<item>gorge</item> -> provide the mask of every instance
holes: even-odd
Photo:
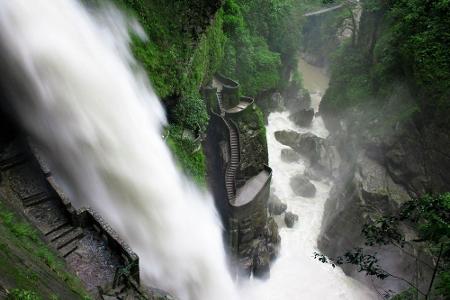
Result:
[[[430,1],[214,0],[118,0],[100,1],[0,0],[0,145],[0,299],[156,299],[160,300],[253,299],[446,299],[450,293],[450,259],[449,126],[450,60],[446,30],[450,24],[450,7],[446,0]]]

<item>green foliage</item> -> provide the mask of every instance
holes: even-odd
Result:
[[[179,101],[175,107],[173,112],[176,123],[185,128],[191,130],[196,133],[199,132],[203,132],[206,130],[209,118],[207,111],[206,106],[203,100],[198,96],[191,96],[186,98]]]
[[[226,75],[236,79],[240,82],[244,94],[254,96],[264,91],[279,88],[287,81],[286,71],[296,67],[295,62],[295,57],[300,45],[302,13],[300,1],[292,0],[285,1],[275,0],[253,0],[249,1],[239,0],[227,0],[223,8],[224,14],[223,28],[227,38],[225,45],[225,58],[221,70]]]
[[[30,226],[27,222],[23,221],[3,204],[0,199],[0,271],[6,276],[14,279],[17,288],[11,291],[8,299],[41,299],[32,289],[37,289],[41,279],[33,270],[16,265],[12,265],[12,260],[16,255],[14,249],[19,248],[27,252],[31,259],[39,261],[49,267],[49,269],[55,273],[57,277],[69,287],[73,291],[85,299],[89,299],[84,291],[78,278],[67,272],[63,261],[51,250],[46,245],[41,239],[37,231]],[[14,267],[5,267],[10,265]]]
[[[38,237],[36,231],[28,224],[22,222],[18,222],[15,218],[13,213],[5,210],[0,206],[0,219],[3,225],[9,229],[17,238],[24,239],[28,239],[35,242],[38,241]]]
[[[417,105],[426,118],[446,127],[450,127],[450,100],[450,53],[447,48],[450,43],[450,36],[447,31],[450,26],[450,6],[447,0],[430,1],[412,0],[389,1],[367,0],[363,2],[365,13],[364,17],[368,20],[364,27],[359,28],[365,32],[360,32],[358,45],[347,46],[339,50],[333,62],[331,81],[329,89],[323,100],[324,111],[332,111],[339,113],[351,107],[375,100],[381,104],[386,103],[396,85],[403,82],[407,83]],[[372,20],[382,18],[378,26]],[[375,43],[370,47],[371,42],[370,35]]]
[[[200,16],[195,15],[196,11],[195,3],[187,1],[172,1],[154,0],[150,1],[140,0],[112,0],[119,6],[136,18],[142,26],[149,40],[143,41],[137,37],[133,38],[133,52],[146,71],[158,95],[162,98],[170,96],[186,96],[197,92],[203,82],[215,72],[220,64],[223,54],[224,35],[221,29],[222,25],[220,14],[213,24],[205,33],[198,36],[189,31],[189,28],[197,26],[196,22],[202,22]]]
[[[167,142],[170,148],[176,157],[181,168],[200,185],[203,186],[205,185],[206,164],[205,156],[202,149],[198,143],[191,140],[190,138],[183,136],[183,129],[179,126],[175,125],[171,125],[168,130],[169,131],[168,135]]]
[[[450,54],[449,50],[450,40],[450,35],[447,30],[450,28],[450,4],[448,0],[427,1],[413,0],[402,0],[395,1],[391,8],[389,16],[393,25],[392,30],[393,38],[392,43],[392,47],[397,49],[397,58],[401,63],[408,75],[412,77],[414,84],[428,96],[423,104],[437,110],[443,110],[447,113],[450,107],[448,99],[450,94]]]
[[[329,87],[323,98],[320,109],[326,112],[339,112],[361,103],[365,103],[373,98],[370,83],[370,66],[368,61],[360,50],[352,47],[350,43],[344,43],[336,52],[332,58],[332,64],[331,69],[332,79]]]
[[[433,270],[433,276],[429,279],[429,289],[421,290],[411,282],[387,272],[378,264],[378,259],[375,254],[365,253],[362,248],[355,248],[334,259],[330,259],[321,254],[315,252],[315,258],[324,263],[349,264],[357,266],[359,272],[364,272],[368,275],[382,279],[393,277],[402,280],[411,286],[413,292],[417,292],[428,298],[432,296],[437,298],[442,297],[446,298],[450,296],[450,192],[437,195],[426,195],[417,199],[406,202],[395,215],[381,216],[363,226],[362,233],[368,246],[393,245],[404,251],[405,244],[421,243],[426,245],[429,252],[436,257],[435,265],[431,266],[417,258],[417,262]],[[406,223],[412,225],[418,234],[418,238],[407,241],[401,229],[401,225]],[[405,299],[408,293],[399,295],[397,299]]]
[[[28,290],[20,289],[13,289],[8,295],[6,299],[9,300],[41,300],[43,299],[34,292]]]

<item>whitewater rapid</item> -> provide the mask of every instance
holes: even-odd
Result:
[[[289,111],[270,113],[268,119],[267,135],[269,158],[269,164],[273,170],[271,192],[288,205],[288,209],[299,216],[299,220],[292,229],[284,226],[280,228],[281,242],[280,255],[271,268],[270,279],[266,281],[252,280],[244,288],[246,299],[271,300],[297,299],[312,300],[334,300],[338,299],[353,300],[378,299],[376,294],[360,283],[344,274],[339,267],[334,268],[330,265],[321,263],[312,257],[317,248],[317,240],[320,232],[325,202],[328,197],[331,186],[328,182],[312,181],[318,190],[314,198],[304,198],[296,195],[292,190],[289,183],[291,177],[297,174],[303,174],[306,162],[302,159],[296,162],[285,162],[281,160],[281,150],[289,147],[278,142],[275,138],[274,133],[281,130],[292,130],[302,133],[310,132],[324,139],[329,135],[321,117],[315,117],[309,128],[300,128],[289,120]],[[308,65],[305,61],[300,60],[299,69],[303,76],[304,84],[311,94],[311,106],[317,112],[323,94],[328,84],[328,78],[321,69]],[[278,221],[282,223],[281,217]]]
[[[171,293],[179,299],[202,300],[228,300],[237,298],[227,267],[219,220],[210,195],[198,189],[180,173],[161,135],[161,128],[165,122],[164,110],[129,50],[129,32],[132,28],[142,35],[136,24],[128,21],[113,7],[87,10],[75,0],[0,0],[0,49],[3,86],[10,104],[16,111],[23,126],[44,152],[51,164],[53,172],[65,187],[76,207],[84,205],[93,207],[102,215],[139,256],[141,274],[145,284],[154,285]]]

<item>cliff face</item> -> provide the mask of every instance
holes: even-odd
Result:
[[[450,176],[446,173],[450,166],[450,157],[447,153],[450,146],[450,137],[449,130],[441,125],[440,120],[434,119],[426,109],[419,109],[423,94],[417,92],[417,86],[411,83],[405,74],[396,74],[393,80],[397,83],[386,93],[367,93],[361,102],[342,105],[336,103],[350,101],[352,85],[351,80],[361,74],[347,74],[343,72],[339,74],[332,74],[330,88],[321,107],[321,111],[331,135],[329,139],[338,149],[343,161],[340,166],[338,176],[326,204],[321,233],[318,243],[319,249],[328,257],[336,257],[356,247],[361,247],[372,253],[376,253],[382,266],[389,272],[411,281],[423,287],[427,285],[431,276],[429,268],[417,264],[414,258],[405,254],[405,250],[426,261],[430,259],[425,250],[418,246],[414,248],[400,249],[393,246],[369,247],[365,245],[361,231],[364,224],[382,215],[395,214],[402,203],[429,193],[441,193],[450,190]],[[383,58],[377,52],[386,38],[385,17],[386,9],[373,11],[365,10],[362,14],[356,51],[363,54],[364,67],[368,74],[376,69],[376,64],[383,64]],[[407,286],[398,279],[374,280],[375,287],[387,290],[399,291]],[[353,267],[345,266],[344,271],[361,280],[372,284],[370,278]],[[382,85],[382,79],[378,78],[365,77],[373,86]],[[404,226],[403,233],[412,240],[415,232]],[[351,79],[345,83],[342,78],[346,76]],[[337,108],[347,105],[345,110]],[[348,56],[356,52],[349,51]]]

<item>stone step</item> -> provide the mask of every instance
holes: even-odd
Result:
[[[59,250],[73,241],[78,240],[82,237],[83,237],[83,232],[81,228],[75,228],[75,229],[71,231],[67,234],[66,235],[61,237],[54,243],[55,247]]]
[[[53,228],[50,230],[46,232],[44,232],[44,235],[47,236],[60,229],[70,224],[69,223],[68,221],[62,221],[62,222],[55,224]]]
[[[76,250],[78,249],[78,239],[72,241],[58,250],[61,255],[61,256],[65,258],[71,254]]]
[[[24,207],[28,207],[40,204],[41,203],[49,200],[52,199],[51,195],[46,192],[41,192],[24,198],[22,198],[22,202],[24,206]]]
[[[47,236],[50,241],[50,242],[54,242],[66,235],[68,234],[75,229],[74,227],[68,224],[69,225],[64,226],[48,235]]]

